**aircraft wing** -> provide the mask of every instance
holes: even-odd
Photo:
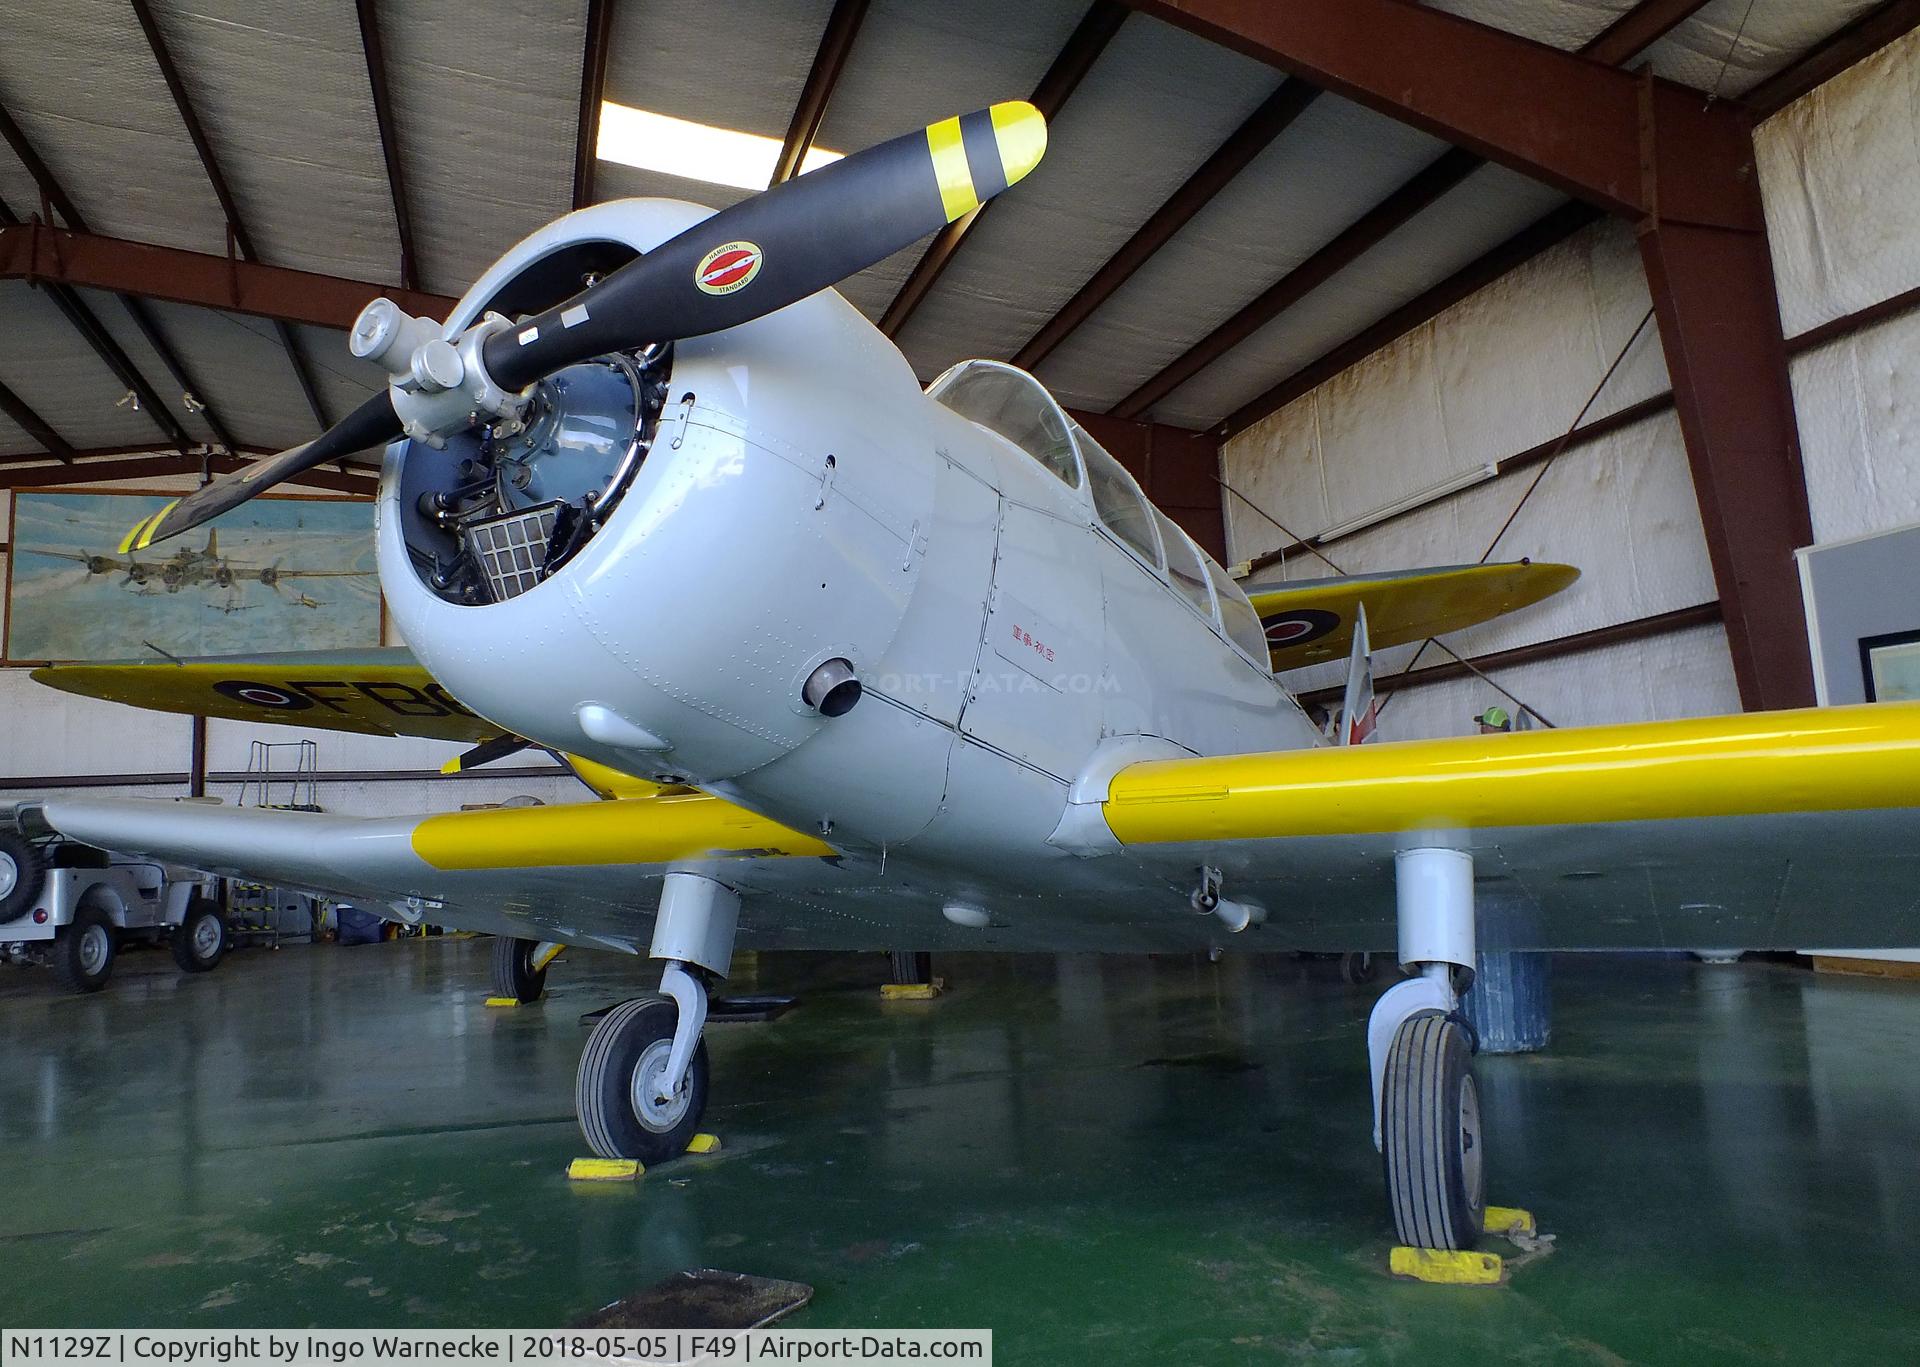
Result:
[[[408,736],[476,743],[500,736],[500,728],[468,711],[449,695],[404,647],[338,652],[293,652],[246,656],[189,658],[179,661],[122,661],[44,666],[32,672],[34,681],[66,691],[152,710],[376,735]]]
[[[837,853],[822,842],[703,793],[657,791],[650,796],[553,806],[496,808],[419,816],[369,818],[158,799],[53,798],[19,805],[13,819],[32,835],[52,831],[84,843],[330,895],[410,919],[533,938],[630,950],[646,945],[662,877],[669,868],[703,870],[734,885],[754,886],[748,865],[777,862],[820,868]]]
[[[973,876],[963,889],[900,860],[843,851],[708,795],[670,790],[594,803],[396,818],[358,818],[143,799],[60,797],[22,805],[23,824],[105,847],[400,908],[409,904],[437,924],[630,950],[645,947],[661,878],[670,866],[703,869],[742,892],[742,948],[1192,951],[1220,942],[1248,951],[1394,949],[1396,849],[1438,842],[1474,853],[1480,946],[1489,949],[1904,947],[1920,943],[1920,703],[1854,707],[1139,763],[1120,770],[1102,794],[1083,794],[1106,836],[1068,841],[1050,858],[999,861],[991,882]],[[1186,905],[1199,868],[1219,868],[1226,897],[1263,908],[1266,923],[1237,937]],[[959,891],[988,905],[994,922],[977,930],[947,923],[940,906]]]
[[[1272,665],[1279,672],[1343,657],[1351,645],[1358,607],[1365,606],[1372,646],[1379,649],[1456,631],[1526,607],[1568,587],[1579,577],[1579,570],[1566,564],[1523,562],[1452,566],[1243,586],[1266,631]]]
[[[1791,949],[1822,944],[1894,947],[1920,945],[1920,703],[1870,705],[1142,763],[1121,770],[1110,784],[1101,812],[1125,853],[1168,878],[1204,865],[1222,869],[1225,896],[1261,905],[1287,945],[1313,949],[1392,949],[1395,849],[1430,843],[1468,849],[1474,854],[1481,947],[1490,949],[1737,948]]]

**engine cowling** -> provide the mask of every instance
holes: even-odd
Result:
[[[541,381],[523,429],[388,447],[380,497],[379,568],[395,625],[426,666],[465,704],[506,729],[645,777],[716,784],[789,755],[841,720],[822,711],[807,684],[835,661],[857,678],[878,661],[897,631],[919,572],[918,533],[931,524],[932,467],[900,444],[925,400],[904,358],[834,291],[825,291],[752,322],[662,350],[602,357]],[[576,212],[522,241],[473,286],[445,325],[449,337],[487,312],[533,313],[683,229],[709,211],[670,201],[624,201]]]

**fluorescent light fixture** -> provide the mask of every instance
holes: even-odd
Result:
[[[781,150],[782,140],[708,125],[603,101],[596,150],[599,159],[689,179],[753,190],[767,189]],[[800,170],[802,174],[840,159],[845,154],[815,146],[806,151]]]
[[[1493,478],[1498,472],[1497,464],[1489,463],[1483,466],[1472,468],[1435,485],[1415,491],[1393,502],[1317,533],[1311,539],[1316,544],[1321,544],[1344,537],[1405,512],[1411,511]]]

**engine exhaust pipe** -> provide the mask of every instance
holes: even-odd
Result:
[[[822,715],[831,718],[842,716],[853,708],[862,695],[862,686],[850,662],[842,657],[825,661],[811,673],[803,686],[802,698],[807,705]]]

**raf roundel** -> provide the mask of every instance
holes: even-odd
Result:
[[[695,271],[695,283],[700,290],[711,295],[726,295],[742,289],[753,281],[761,270],[764,258],[762,250],[757,243],[739,240],[722,244],[703,256]]]
[[[1275,647],[1299,645],[1325,636],[1341,625],[1341,619],[1337,614],[1320,609],[1304,608],[1263,618],[1266,637],[1270,645]]]
[[[268,708],[283,710],[305,710],[313,706],[312,699],[267,684],[245,680],[233,680],[213,683],[214,691],[234,700]]]

